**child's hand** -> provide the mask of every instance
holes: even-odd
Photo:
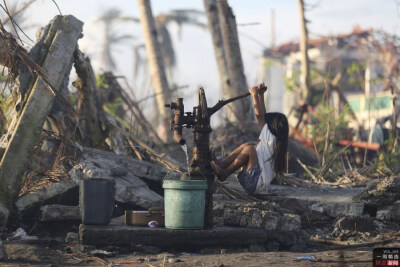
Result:
[[[252,96],[258,94],[259,89],[257,88],[259,87],[254,86],[250,88],[249,91],[249,92]]]
[[[266,87],[264,83],[262,83],[257,86],[258,90],[259,95],[260,94],[264,94],[267,90],[267,85]]]

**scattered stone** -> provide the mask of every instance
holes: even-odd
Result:
[[[56,205],[50,205],[42,206],[40,209],[40,221],[44,222],[55,221],[69,221],[73,220],[76,221],[80,221],[81,219],[81,215],[79,206],[72,206],[60,205],[54,204]]]
[[[67,243],[79,243],[79,234],[77,233],[72,232],[68,232],[66,236],[65,241]]]
[[[318,203],[314,204],[311,206],[311,210],[321,211],[321,207],[322,208],[322,212],[327,215],[334,218],[346,216],[359,216],[363,215],[364,205],[363,203],[345,202],[338,202],[334,203],[321,202],[323,203]]]
[[[7,260],[8,258],[8,256],[3,245],[2,241],[0,239],[0,261],[3,260]]]
[[[335,224],[334,229],[338,228],[344,230],[354,231],[363,232],[370,232],[375,231],[375,226],[373,221],[372,218],[368,217],[359,217],[352,216],[348,217],[343,217],[338,220]]]
[[[376,214],[376,218],[382,220],[387,221],[391,219],[391,211],[389,210],[378,210]]]

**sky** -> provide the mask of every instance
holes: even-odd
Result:
[[[255,85],[263,49],[269,46],[271,41],[270,28],[270,10],[274,8],[275,16],[275,34],[276,44],[298,40],[300,35],[300,31],[297,0],[227,0],[235,13],[238,24],[257,24],[238,27],[241,50],[248,86]],[[382,29],[390,33],[400,35],[400,8],[397,0],[304,0],[309,6],[306,12],[306,16],[310,22],[308,26],[311,38],[321,36],[351,32],[354,26],[358,25],[364,28]],[[174,79],[178,85],[189,85],[183,94],[188,101],[184,103],[191,106],[192,96],[201,85],[205,88],[209,104],[213,104],[222,97],[219,89],[220,83],[210,34],[206,31],[192,26],[184,26],[182,37],[178,38],[177,27],[173,24],[170,28],[177,57],[177,67],[174,73]],[[100,72],[100,60],[102,25],[95,19],[107,8],[115,7],[122,10],[123,14],[127,16],[139,17],[137,2],[133,0],[56,0],[62,14],[71,14],[84,22],[84,36],[79,42],[80,48],[90,57],[96,72]],[[134,35],[135,39],[123,43],[115,47],[113,54],[117,62],[116,74],[126,76],[132,86],[132,68],[133,64],[132,43],[143,43],[142,33],[140,25],[132,23],[123,23],[117,30],[122,33]],[[33,25],[32,29],[26,31],[31,38],[35,39],[35,29],[39,26],[45,25],[59,12],[51,0],[37,0],[26,12],[27,21],[26,26]],[[150,0],[154,15],[174,9],[193,9],[204,10],[203,0]],[[145,96],[145,89],[139,84],[135,90],[138,99]],[[18,0],[22,4],[28,0]],[[8,3],[16,0],[7,0]]]

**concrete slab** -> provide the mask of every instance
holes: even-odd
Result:
[[[360,188],[334,188],[326,186],[321,186],[321,190],[299,187],[284,186],[274,185],[270,185],[266,193],[259,195],[261,198],[271,202],[283,203],[289,199],[292,201],[294,200],[306,209],[318,211],[332,217],[353,216],[361,216],[364,212],[364,204],[352,201],[352,197],[360,193],[364,189]],[[228,187],[239,191],[243,190],[239,183],[235,181],[229,181]],[[226,201],[222,199],[221,203]],[[228,202],[232,200],[225,200]]]
[[[295,187],[274,185],[270,185],[267,196],[268,196],[272,199],[282,199],[293,198],[300,201],[315,202],[334,202],[338,203],[349,202],[353,202],[352,197],[356,195],[362,191],[362,188],[337,188],[325,187],[321,186],[322,190],[311,189],[302,187]]]
[[[283,186],[271,184],[268,188],[267,192],[258,196],[264,199],[274,201],[281,201],[290,198],[295,199],[303,203],[312,204],[320,202],[325,202],[329,203],[333,202],[338,203],[353,202],[352,197],[360,193],[364,188],[335,188],[328,186],[321,186],[321,190],[314,189],[302,187]],[[243,192],[245,195],[245,192],[242,187],[237,180],[229,179],[229,182],[225,186],[234,190]]]
[[[248,246],[254,244],[263,244],[272,237],[263,229],[238,228],[230,227],[220,227],[204,230],[177,230],[161,228],[137,227],[122,225],[94,226],[80,224],[79,228],[80,242],[85,245],[140,245],[153,246],[168,249],[187,249],[225,246]]]

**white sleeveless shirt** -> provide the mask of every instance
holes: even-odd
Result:
[[[267,123],[265,123],[259,137],[260,142],[258,143],[256,148],[258,160],[260,167],[261,172],[260,176],[255,192],[256,194],[260,193],[264,193],[267,189],[272,180],[275,176],[275,172],[273,170],[273,162],[270,158],[274,152],[275,136],[269,131]]]

